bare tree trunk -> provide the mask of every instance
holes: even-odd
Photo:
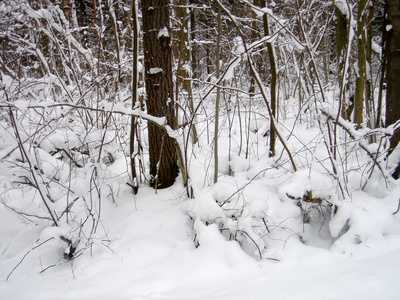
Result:
[[[63,11],[64,15],[68,22],[71,22],[71,5],[70,0],[62,0],[60,6],[61,4],[61,8]]]
[[[184,104],[187,105],[192,115],[194,112],[194,106],[192,94],[192,82],[190,79],[190,70],[188,70],[188,66],[192,66],[190,58],[191,58],[191,50],[189,44],[189,17],[187,13],[187,8],[188,0],[173,0],[176,7],[177,30],[174,45],[174,55],[178,62],[177,70],[176,91],[176,100],[178,103],[180,85],[181,85],[188,103]],[[192,123],[192,140],[194,145],[198,139],[196,126]]]
[[[218,146],[219,124],[219,116],[220,94],[220,89],[218,86],[217,89],[216,103],[215,116],[215,120],[214,143],[214,182],[215,184],[218,180]],[[217,31],[218,31],[216,55],[216,74],[217,80],[219,79],[220,75],[220,60],[221,36],[222,32],[221,19],[221,9],[219,5],[218,10]]]
[[[271,111],[275,119],[276,117],[276,112],[277,98],[276,96],[277,76],[276,57],[274,47],[272,43],[267,43],[268,53],[271,70],[271,88],[270,92],[271,100]],[[275,156],[276,132],[273,121],[271,117],[270,124],[270,132],[269,153],[270,157]],[[265,36],[271,35],[270,34],[268,19],[268,15],[264,14],[263,18],[264,26],[264,32]],[[264,7],[266,7],[266,2],[267,1],[263,0],[261,4]]]
[[[387,62],[386,55],[387,42],[386,41],[387,37],[386,30],[387,20],[385,17],[383,23],[381,36],[382,36],[381,42],[382,52],[381,60],[379,90],[377,104],[376,118],[376,122],[375,127],[377,128],[383,126],[382,116],[383,100],[383,93],[385,82],[386,70],[386,66]],[[386,15],[386,10],[385,13]]]
[[[138,104],[138,97],[137,93],[138,85],[138,45],[138,30],[137,7],[137,0],[132,0],[131,7],[131,16],[132,20],[129,21],[129,25],[133,23],[132,30],[133,43],[132,82],[132,109]],[[132,116],[131,121],[130,146],[130,161],[132,177],[132,187],[135,195],[137,192],[139,187],[139,183],[138,176],[136,169],[135,144],[135,139],[137,136],[137,128],[138,126],[136,117]],[[136,152],[140,151],[139,139]]]
[[[120,43],[117,21],[112,1],[109,1],[109,9],[108,13],[111,20],[114,33],[114,42],[116,55],[118,68],[117,72],[117,76],[115,84],[115,88],[116,92],[118,89],[118,85],[121,81],[121,72]]]
[[[386,25],[387,43],[386,51],[387,59],[387,83],[386,106],[386,126],[392,125],[400,119],[400,85],[398,80],[400,72],[400,6],[398,0],[387,0],[386,3],[387,27]],[[392,137],[390,141],[390,146],[389,153],[391,153],[398,144],[400,140],[400,132],[398,129]],[[398,173],[396,177],[400,176]]]
[[[358,49],[358,71],[356,83],[356,89],[354,113],[354,122],[359,126],[361,126],[363,119],[364,95],[365,93],[365,85],[366,63],[366,53],[365,49],[366,43],[365,25],[366,15],[366,0],[360,0],[358,3],[358,14],[357,27]]]
[[[367,120],[367,127],[372,128],[376,124],[374,119],[375,115],[374,110],[375,109],[374,102],[373,86],[372,82],[373,78],[372,61],[372,26],[374,10],[373,7],[373,0],[371,0],[366,9],[367,16],[366,19],[366,63],[368,67],[366,69],[366,76],[365,99],[365,104]],[[372,136],[370,140],[372,143]]]
[[[342,117],[347,120],[350,120],[351,108],[352,103],[347,103],[347,100],[344,94],[346,91],[345,82],[343,79],[347,73],[343,68],[347,68],[345,61],[347,47],[349,35],[348,34],[348,21],[338,8],[335,8],[336,19],[335,38],[336,50],[336,54],[338,61],[338,68],[337,73],[339,86],[341,93],[341,102],[342,107],[340,108]]]
[[[175,114],[173,92],[171,32],[169,22],[169,1],[165,0],[142,0],[143,32],[145,76],[145,81],[147,97],[147,109],[149,114],[158,117],[166,117],[168,125],[174,129]],[[149,139],[150,173],[152,177],[150,184],[156,188],[165,188],[170,186],[174,183],[179,171],[177,163],[177,157],[174,139],[168,136],[167,131],[151,123],[148,124]]]
[[[190,13],[190,38],[192,43],[191,44],[191,62],[192,74],[192,78],[198,78],[198,74],[197,55],[197,48],[194,43],[193,43],[196,37],[196,25],[194,9],[192,8],[191,12]],[[190,5],[194,5],[195,4],[195,0],[189,0]]]

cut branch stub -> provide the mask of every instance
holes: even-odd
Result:
[[[323,199],[318,197],[313,197],[312,191],[306,191],[306,193],[301,197],[295,197],[287,193],[286,192],[286,196],[290,199],[299,201],[303,201],[309,203],[322,204],[324,200],[325,202],[326,200],[327,199]]]

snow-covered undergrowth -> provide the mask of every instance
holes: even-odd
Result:
[[[143,181],[137,195],[133,195],[129,170],[129,120],[127,116],[104,112],[85,111],[65,106],[50,107],[52,102],[38,107],[28,101],[13,101],[12,111],[3,105],[1,117],[0,172],[1,193],[0,218],[0,299],[397,299],[400,293],[397,283],[400,273],[400,213],[396,213],[400,196],[398,184],[387,179],[372,163],[368,155],[351,140],[341,140],[346,156],[337,161],[338,171],[336,177],[332,173],[322,134],[315,122],[296,123],[289,117],[281,125],[299,170],[294,173],[287,156],[279,143],[276,158],[267,158],[269,121],[261,104],[257,114],[243,116],[249,123],[249,130],[235,118],[223,114],[225,127],[220,134],[220,162],[218,183],[212,184],[212,147],[207,139],[210,125],[199,117],[197,131],[201,132],[199,144],[192,147],[188,170],[194,198],[189,200],[180,176],[173,187],[155,192]],[[371,144],[369,149],[378,149],[377,144]]]

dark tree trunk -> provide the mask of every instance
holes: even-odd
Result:
[[[192,74],[192,78],[198,78],[198,74],[197,55],[197,46],[194,42],[196,37],[196,28],[195,13],[193,8],[190,13],[190,27],[191,38],[191,60]],[[189,4],[191,5],[195,5],[196,0],[189,0]]]
[[[276,118],[277,94],[276,88],[277,84],[277,70],[275,52],[273,43],[268,43],[267,46],[270,65],[271,71],[271,89],[270,93],[271,97],[271,111],[274,118]],[[272,116],[271,115],[270,126],[270,134],[269,153],[270,157],[274,157],[275,155],[276,134],[276,130],[273,124]],[[269,28],[268,15],[264,14],[263,18],[264,26],[264,35],[267,36],[271,34]],[[266,1],[262,0],[261,3],[262,7],[266,7]]]
[[[62,0],[60,5],[65,17],[68,21],[69,23],[71,20],[71,5],[70,0]]]
[[[366,52],[366,27],[365,29],[366,20],[365,22],[366,16],[365,9],[367,4],[366,0],[360,0],[358,3],[358,15],[357,26],[358,48],[358,72],[356,82],[356,91],[354,105],[354,123],[356,123],[358,128],[360,128],[363,122],[364,97],[365,93],[365,86],[366,64],[365,60]]]
[[[142,0],[143,36],[144,50],[145,80],[147,99],[147,110],[149,114],[158,117],[166,117],[168,125],[172,128],[174,127],[174,101],[173,96],[172,63],[171,32],[169,24],[169,0]],[[177,158],[175,145],[173,139],[169,137],[167,131],[149,122],[148,126],[149,140],[150,172],[152,177],[151,181],[151,185],[156,188],[165,188],[170,186],[175,182],[178,172]]]
[[[386,127],[393,124],[400,119],[400,86],[399,82],[400,66],[400,2],[397,0],[386,0],[386,12],[387,16],[386,37],[387,79],[386,110]],[[390,154],[400,141],[400,132],[398,129],[390,140],[390,148],[389,152]]]
[[[132,56],[132,109],[135,109],[138,101],[138,97],[137,93],[138,87],[138,58],[139,54],[138,31],[138,15],[136,9],[136,1],[132,0],[131,5],[131,19],[133,20],[128,20],[127,24],[132,24],[132,47],[133,51]],[[135,147],[138,127],[137,118],[133,116],[131,118],[130,149],[130,161],[132,177],[132,186],[134,194],[137,194],[139,188],[139,184],[138,175],[136,171],[137,165],[136,167]],[[140,141],[138,137],[137,142],[137,153],[140,153],[141,149]]]

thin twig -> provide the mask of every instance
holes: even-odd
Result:
[[[400,208],[400,200],[399,198],[398,206],[397,210],[393,213],[393,215],[397,214],[399,212]]]
[[[231,198],[242,190],[243,190],[250,184],[262,173],[267,171],[274,168],[265,168],[257,173],[252,179],[241,187],[230,196],[220,205],[221,207],[227,203],[228,203]]]
[[[288,155],[294,172],[296,172],[297,168],[290,150],[287,145],[287,144],[278,127],[276,118],[272,112],[271,106],[267,99],[268,99],[267,95],[258,73],[254,65],[251,53],[247,47],[244,34],[237,23],[235,19],[222,3],[218,0],[217,3],[225,12],[231,20],[234,25],[238,31],[243,43],[248,60],[247,61],[251,71],[252,75],[256,82],[260,90],[265,103],[272,122],[271,123],[278,137],[281,142],[283,147]]]
[[[44,244],[49,241],[55,238],[53,237],[52,237],[48,239],[38,245],[34,247],[26,253],[25,254],[20,261],[13,269],[9,274],[6,279],[7,282],[8,280],[12,274],[23,261],[28,254],[32,251],[36,249]]]
[[[15,208],[8,205],[3,201],[1,201],[2,204],[9,209],[18,214],[27,220],[31,222],[33,222],[32,220],[27,217],[29,217],[41,219],[47,220],[51,220],[51,218],[47,217],[46,217],[35,215],[30,214],[22,212]]]
[[[30,157],[24,146],[18,127],[18,125],[13,113],[12,108],[12,106],[9,102],[9,113],[10,119],[15,135],[16,138],[19,145],[22,156],[23,157],[25,157],[27,162],[29,166],[30,171],[35,184],[41,197],[43,202],[55,225],[58,226],[58,222],[50,208],[49,204],[47,203],[45,195],[42,190],[36,175],[35,170]],[[7,94],[5,90],[4,88],[4,92]]]
[[[253,242],[257,249],[259,253],[260,258],[262,261],[262,255],[261,251],[259,247],[252,237],[245,231],[243,230],[237,229],[237,231],[243,233]]]

